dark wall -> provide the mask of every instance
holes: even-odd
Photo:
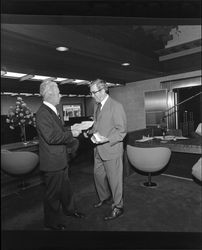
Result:
[[[71,117],[70,116],[69,121],[65,121],[64,124],[65,122],[65,126],[70,126],[76,123],[81,123],[83,121],[90,121],[91,120],[90,117],[87,117],[84,116],[80,117]]]
[[[5,115],[1,115],[1,145],[3,144],[7,144],[16,142],[20,142],[21,140],[21,134],[20,127],[17,127],[13,130],[9,128],[9,124],[6,123],[6,120],[7,116]],[[37,136],[37,132],[35,127],[29,125],[27,126],[26,127],[26,137],[28,141],[33,139],[33,138]]]

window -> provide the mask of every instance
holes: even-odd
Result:
[[[64,121],[69,121],[69,118],[72,117],[81,117],[81,104],[70,104],[66,105],[67,104],[63,105],[63,111]]]

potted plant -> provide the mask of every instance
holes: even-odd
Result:
[[[26,125],[31,125],[35,127],[36,127],[36,120],[34,115],[23,100],[22,99],[21,97],[17,97],[16,105],[15,107],[11,106],[10,107],[8,111],[6,122],[9,124],[9,128],[12,129],[14,129],[19,126],[21,129],[21,137],[23,142],[26,143],[26,131],[25,129]]]

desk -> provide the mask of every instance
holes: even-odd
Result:
[[[202,142],[201,138],[192,138],[174,141],[173,140],[167,141],[165,142],[167,143],[161,143],[163,142],[159,139],[155,139],[154,137],[154,139],[149,141],[143,142],[139,142],[135,141],[131,143],[130,144],[130,145],[138,147],[167,147],[171,149],[171,151],[176,152],[184,153],[197,154],[201,154],[202,152],[202,148],[201,144]]]
[[[38,141],[30,141],[26,144],[22,143],[24,142],[19,142],[8,144],[1,145],[1,149],[3,149],[13,151],[23,151],[38,152],[39,148],[39,144]]]

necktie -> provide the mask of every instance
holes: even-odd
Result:
[[[101,103],[97,103],[97,107],[95,117],[96,115],[96,122],[98,117],[98,116],[101,110],[101,105],[102,107]]]

